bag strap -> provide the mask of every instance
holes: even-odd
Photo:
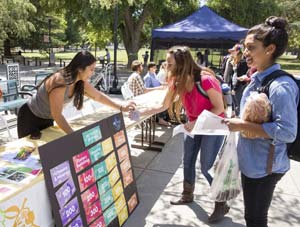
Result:
[[[272,144],[271,143],[270,147],[267,160],[267,166],[266,171],[268,175],[272,174],[272,169],[274,157],[275,150],[275,146]]]
[[[201,77],[198,75],[194,75],[194,82],[199,93],[206,98],[209,99],[207,92],[202,88],[201,83]]]
[[[275,70],[270,74],[265,77],[262,82],[260,88],[258,88],[258,92],[261,93],[265,93],[269,98],[269,89],[272,82],[279,77],[284,76],[288,76],[292,78],[294,80],[294,76],[282,70]]]
[[[274,71],[263,79],[260,89],[259,87],[257,92],[264,93],[269,97],[269,89],[272,82],[277,78],[283,76],[288,76],[294,79],[294,77],[290,74],[282,70],[278,70]],[[272,174],[272,169],[275,151],[275,147],[272,143],[270,146],[270,147],[267,160],[267,165],[266,170],[267,174]]]

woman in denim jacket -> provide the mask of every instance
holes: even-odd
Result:
[[[297,106],[299,99],[299,92],[296,83],[288,76],[282,76],[275,79],[271,84],[269,88],[269,99],[272,107],[271,120],[262,124],[258,124],[238,119],[227,119],[224,121],[229,127],[230,131],[242,131],[250,133],[255,136],[248,138],[239,135],[237,148],[240,168],[242,175],[242,183],[244,200],[245,212],[244,216],[248,227],[267,227],[268,223],[268,212],[272,199],[276,184],[290,168],[290,162],[287,153],[286,143],[290,143],[296,138],[297,126]],[[262,82],[265,77],[275,71],[280,69],[280,65],[275,63],[276,59],[283,54],[286,49],[288,42],[288,35],[285,28],[287,24],[285,19],[272,16],[267,19],[264,24],[260,24],[253,27],[248,31],[245,41],[245,48],[244,53],[248,66],[257,68],[257,72],[252,75],[250,84],[244,91],[241,103],[241,111],[243,112],[246,99],[255,91],[260,87]],[[274,145],[275,150],[271,168],[267,168],[267,163],[271,145]]]

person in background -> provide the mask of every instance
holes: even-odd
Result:
[[[160,69],[157,75],[156,74],[156,79],[161,83],[159,84],[165,85],[167,82],[167,72],[166,70],[167,66],[167,62],[165,61],[163,62],[162,63],[160,67]]]
[[[246,74],[248,70],[248,67],[245,59],[243,56],[243,45],[241,44],[236,44],[233,48],[232,54],[233,58],[231,62],[232,66],[233,66],[232,85],[232,91],[234,107],[235,112],[236,116],[239,116],[240,112],[240,102],[242,95],[243,91],[247,85],[248,84],[244,81],[238,78]]]
[[[146,51],[145,52],[144,56],[143,54],[144,66],[147,66],[149,57],[149,54],[148,53],[150,52]]]
[[[276,185],[284,175],[290,168],[290,163],[287,153],[287,143],[291,143],[295,140],[297,131],[297,107],[299,100],[299,90],[294,80],[288,76],[282,76],[275,79],[269,87],[269,100],[271,104],[271,119],[267,122],[260,124],[247,121],[238,118],[226,119],[224,121],[231,131],[243,132],[252,134],[252,137],[245,137],[239,134],[237,146],[239,165],[241,172],[242,185],[244,201],[244,216],[247,227],[268,227],[268,212]],[[272,16],[266,19],[265,23],[257,25],[249,29],[244,43],[246,48],[243,53],[246,59],[248,66],[254,67],[258,70],[252,75],[250,84],[245,88],[241,101],[241,111],[243,112],[247,98],[260,87],[263,80],[273,72],[280,69],[280,65],[276,63],[276,59],[283,54],[286,49],[288,44],[287,21],[282,18]]]
[[[153,90],[162,89],[162,86],[157,87],[153,88],[146,88],[142,79],[141,74],[143,70],[143,65],[140,61],[136,60],[134,60],[131,65],[131,68],[133,72],[129,77],[127,81],[128,83],[128,85],[134,96],[137,96],[148,92]]]
[[[203,59],[203,66],[207,67],[211,64],[209,64],[209,60],[208,57],[210,53],[209,49],[205,49]]]
[[[110,55],[108,48],[105,49],[106,53],[104,57],[105,61],[106,59],[106,64],[110,63],[111,58]]]
[[[149,62],[148,65],[148,71],[146,75],[144,76],[144,80],[145,84],[144,84],[146,88],[153,88],[161,86],[161,84],[156,78],[156,73],[155,73],[157,68],[155,63],[153,62]],[[167,111],[164,111],[158,114],[157,115],[158,120],[158,124],[165,126],[170,126],[170,123],[166,121],[167,115]]]
[[[202,51],[198,51],[196,54],[196,59],[197,57],[196,63],[200,65],[201,66],[202,66],[204,62],[204,58],[201,52]]]
[[[193,128],[197,118],[205,109],[224,118],[224,105],[222,97],[222,93],[219,81],[214,77],[214,72],[207,68],[199,66],[194,60],[188,47],[180,46],[174,46],[167,51],[168,89],[166,96],[163,102],[159,105],[134,111],[129,114],[130,118],[134,119],[141,115],[153,114],[164,111],[173,106],[173,102],[177,100],[175,108],[176,115],[179,116],[181,112],[182,106],[184,107],[188,118],[188,122],[184,124],[184,128],[190,132]],[[185,134],[184,141],[183,161],[184,169],[183,190],[181,198],[170,203],[174,205],[180,205],[193,202],[194,194],[196,172],[195,167],[198,154],[201,147],[200,160],[201,171],[210,185],[212,182],[212,177],[208,172],[213,165],[217,155],[223,143],[224,137],[220,136],[195,135],[193,138]],[[228,213],[229,208],[226,202],[215,202],[215,207],[213,212],[209,219],[211,223],[219,221]],[[195,78],[198,77],[202,82],[203,89],[207,92],[209,98],[204,97],[198,90],[195,84]]]
[[[125,103],[118,103],[96,89],[89,83],[89,79],[94,72],[96,65],[96,59],[89,51],[82,51],[77,53],[70,63],[65,68],[61,69],[45,78],[38,86],[37,93],[33,95],[31,99],[21,107],[18,114],[17,123],[18,137],[21,138],[31,134],[31,138],[35,139],[39,138],[41,134],[40,131],[48,127],[52,126],[54,121],[64,132],[68,134],[73,132],[73,130],[65,118],[62,113],[64,105],[71,102],[79,111],[83,106],[84,96],[86,96],[108,106],[121,111],[128,111],[135,108],[135,104],[131,102]]]
[[[223,79],[225,83],[226,83],[230,86],[231,86],[231,82],[233,73],[233,67],[232,63],[233,57],[232,52],[233,54],[233,48],[229,49],[228,50],[228,55],[225,56],[223,60],[222,69],[224,69],[223,75]]]

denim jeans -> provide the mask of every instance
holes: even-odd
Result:
[[[245,211],[245,218],[247,227],[268,227],[268,211],[273,197],[273,193],[275,189],[277,182],[281,179],[284,174],[272,173],[274,174],[269,175],[265,177],[256,179],[250,178],[242,174],[242,182],[243,192]]]
[[[207,180],[210,185],[213,179],[211,175],[208,172],[213,165],[217,155],[222,145],[224,140],[224,136],[215,136],[199,135],[195,135],[193,139],[185,134],[184,141],[184,153],[183,157],[184,171],[184,180],[191,184],[195,183],[196,172],[195,168],[197,157],[201,147],[200,159],[201,171]]]

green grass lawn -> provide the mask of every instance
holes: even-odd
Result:
[[[300,74],[300,60],[296,59],[296,55],[285,54],[279,58],[277,62],[281,64],[282,68],[292,73]],[[55,55],[57,60],[61,59],[64,60],[71,60],[77,52],[56,52]],[[128,59],[126,51],[123,49],[119,49],[117,52],[117,62],[123,64],[127,64]],[[213,63],[214,66],[218,66],[221,60],[222,60],[222,56],[220,56],[220,52],[212,52],[211,50],[211,55],[209,55],[209,61]],[[154,61],[157,63],[166,59],[166,50],[155,50],[154,57]],[[48,54],[42,54],[38,52],[24,52],[23,56],[32,58],[37,57],[44,59],[48,59]],[[150,51],[149,49],[141,48],[138,54],[138,60],[143,61],[143,56],[146,50]],[[105,51],[101,50],[96,52],[97,58],[105,55]],[[196,51],[192,50],[192,54],[196,60]],[[111,58],[113,61],[113,50],[110,50]],[[90,52],[95,55],[95,50]]]

